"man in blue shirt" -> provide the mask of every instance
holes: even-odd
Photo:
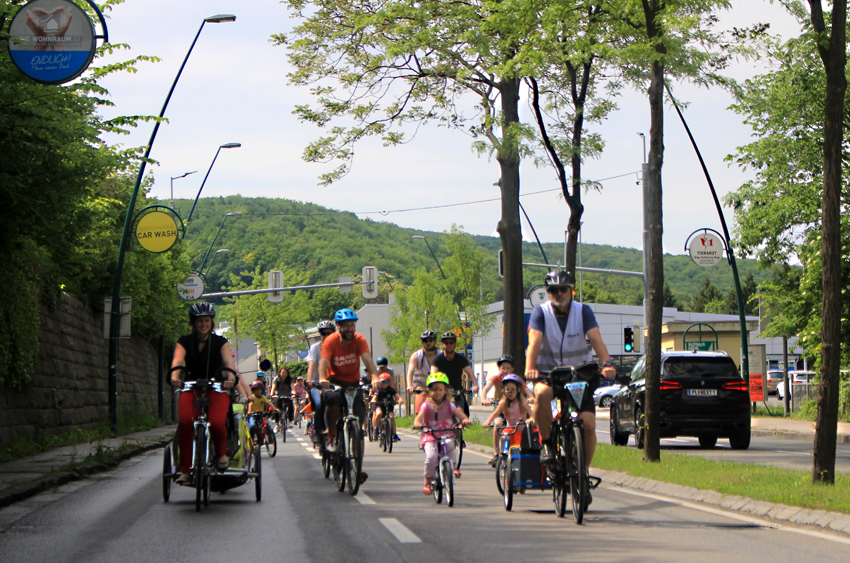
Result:
[[[609,354],[601,336],[595,316],[589,306],[578,303],[573,300],[575,282],[573,276],[564,270],[548,273],[545,284],[550,301],[534,308],[529,325],[529,342],[526,361],[526,380],[536,383],[534,390],[537,399],[534,406],[534,418],[537,423],[542,443],[541,463],[550,463],[554,460],[553,449],[550,439],[550,431],[552,420],[551,403],[553,393],[548,376],[549,372],[560,365],[577,366],[593,360],[591,349],[603,364],[602,375],[607,378],[612,378],[617,374],[611,363]],[[586,463],[589,468],[596,446],[596,426],[595,405],[589,392],[579,409],[579,418],[583,421],[585,436]]]

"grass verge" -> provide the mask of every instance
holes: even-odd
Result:
[[[109,428],[108,423],[104,421],[96,428],[92,430],[75,429],[66,433],[50,435],[40,435],[34,438],[19,439],[0,446],[0,462],[5,462],[33,455],[56,448],[77,444],[98,442],[112,437]],[[129,411],[119,415],[118,436],[151,429],[160,426],[161,422],[156,417],[145,411]]]
[[[850,513],[850,476],[839,474],[834,485],[812,484],[810,472],[758,465],[732,462],[720,462],[699,457],[662,452],[661,463],[647,463],[642,460],[644,451],[629,447],[621,447],[599,444],[593,460],[594,467],[679,485],[715,491],[725,495],[746,497],[750,499],[816,510]],[[476,423],[464,430],[464,441],[492,448],[492,429]],[[412,417],[398,418],[400,427],[411,428]]]

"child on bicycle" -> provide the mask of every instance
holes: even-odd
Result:
[[[507,425],[514,426],[524,420],[531,418],[532,414],[525,397],[519,390],[526,387],[520,377],[511,373],[503,376],[501,382],[503,396],[494,412],[485,420],[484,425],[494,424],[493,440],[495,453],[489,464],[494,467],[499,455],[499,449],[500,427]]]
[[[377,437],[379,429],[379,423],[382,416],[386,415],[391,419],[393,438],[394,442],[401,441],[396,432],[396,424],[394,416],[394,411],[389,406],[390,404],[402,402],[401,397],[396,389],[392,386],[391,375],[389,372],[381,372],[379,376],[380,386],[376,393],[372,395],[371,403],[373,408],[374,414],[372,420],[373,435]],[[385,414],[383,405],[388,405],[387,411]]]
[[[249,401],[248,415],[266,413],[269,409],[280,412],[271,402],[268,398],[263,395],[263,382],[256,380],[250,384],[250,386],[253,396]],[[248,416],[248,425],[253,437],[259,417],[257,416]]]
[[[436,438],[442,435],[451,435],[453,426],[453,415],[465,426],[470,426],[470,420],[461,409],[456,406],[449,398],[450,387],[448,378],[443,372],[434,372],[427,378],[428,395],[414,421],[414,428],[428,427],[436,433],[421,433],[421,443],[426,455],[425,460],[423,494],[430,495],[432,491],[430,484],[439,461],[439,444]],[[453,464],[455,477],[459,478],[461,474],[457,466],[458,455],[453,442],[448,442],[448,452]]]

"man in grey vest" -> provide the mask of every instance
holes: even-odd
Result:
[[[553,449],[550,439],[550,431],[552,420],[551,404],[553,393],[548,376],[548,372],[561,365],[576,366],[592,361],[591,348],[603,365],[602,373],[605,378],[612,378],[617,374],[611,363],[609,354],[601,336],[595,316],[589,306],[578,303],[573,300],[575,281],[570,272],[558,271],[548,273],[545,283],[549,301],[536,307],[531,314],[528,333],[529,341],[526,362],[526,379],[530,382],[536,381],[534,392],[537,398],[533,410],[542,443],[540,462],[549,464],[554,460]],[[589,469],[596,446],[596,422],[595,407],[592,397],[589,392],[580,406],[579,418],[584,422],[586,462]]]

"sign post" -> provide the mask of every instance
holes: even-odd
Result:
[[[766,354],[765,345],[751,345],[748,347],[749,359],[749,378],[748,382],[749,386],[750,400],[753,404],[753,410],[755,414],[756,403],[765,402],[766,376]]]

